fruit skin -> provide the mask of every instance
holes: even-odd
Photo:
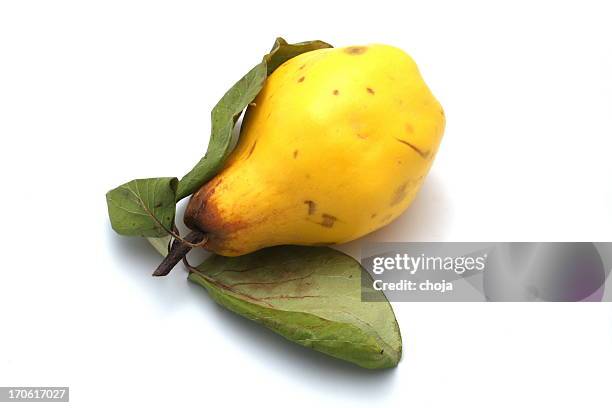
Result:
[[[422,79],[415,63],[407,54],[393,46],[375,45],[323,49],[302,54],[284,63],[267,80],[265,86],[246,112],[239,142],[222,171],[192,196],[185,214],[186,226],[208,233],[208,240],[203,247],[226,256],[238,256],[265,247],[282,244],[329,245],[353,240],[388,224],[402,213],[412,202],[435,157],[445,126],[445,113]]]

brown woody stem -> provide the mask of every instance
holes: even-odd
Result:
[[[166,276],[174,267],[177,263],[181,261],[194,246],[193,244],[204,242],[205,234],[199,231],[192,231],[180,240],[176,240],[173,242],[168,254],[162,262],[156,269],[153,274],[153,276]]]

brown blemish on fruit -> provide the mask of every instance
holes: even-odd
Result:
[[[368,136],[364,134],[357,134],[357,137],[361,139],[367,139]]]
[[[334,91],[333,89],[333,95],[338,96],[339,94],[339,90],[335,89]]]
[[[316,204],[314,201],[310,200],[305,200],[304,203],[305,204],[308,206],[308,215],[313,215],[316,211]]]
[[[200,188],[191,198],[185,212],[184,219],[185,224],[189,229],[205,232],[208,238],[203,247],[214,251],[229,250],[226,246],[226,241],[238,231],[247,227],[248,223],[236,217],[230,217],[224,214],[217,204],[215,192],[223,183],[223,176],[218,176]]]
[[[388,214],[384,216],[380,221],[381,224],[383,224],[390,220],[392,218],[392,214]]]
[[[299,152],[297,151],[299,150],[294,150],[293,155],[294,160],[296,158],[297,158]]]
[[[424,159],[427,159],[429,155],[429,150],[425,151],[422,150],[411,143],[407,141],[402,139],[396,138],[397,141],[408,146],[415,151],[418,155]]]
[[[305,68],[306,64],[304,64],[298,68],[300,69],[298,70],[301,70]]]
[[[368,87],[366,89],[369,94],[374,95],[375,93],[375,92],[372,88]]]
[[[338,219],[334,216],[327,214],[322,214],[322,220],[320,224],[322,226],[328,228],[332,228],[337,220]]]
[[[371,218],[376,218],[377,214],[375,213],[371,215]]]
[[[408,192],[407,189],[409,182],[405,182],[397,188],[393,194],[393,195],[390,202],[390,206],[393,206],[402,202],[407,195]]]
[[[415,133],[414,132],[414,129],[412,125],[410,123],[406,123],[405,126],[406,131],[411,134]]]
[[[305,77],[303,76],[299,78],[297,82],[300,83],[302,83],[305,79]]]
[[[257,140],[255,140],[255,141],[251,147],[249,151],[247,156],[246,156],[245,160],[251,157],[252,154],[255,149],[255,148],[257,144]]]
[[[353,46],[345,49],[345,52],[350,55],[359,55],[364,53],[367,51],[367,47],[363,46]]]

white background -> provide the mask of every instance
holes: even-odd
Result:
[[[394,304],[404,339],[404,357],[397,370],[368,372],[301,348],[216,306],[200,288],[187,283],[181,267],[162,280],[149,276],[160,259],[143,240],[119,237],[110,230],[104,196],[107,190],[136,177],[181,176],[201,157],[207,143],[210,109],[227,89],[265,54],[278,34],[293,42],[320,38],[339,46],[383,42],[403,48],[414,57],[432,90],[446,110],[448,123],[440,153],[416,202],[401,219],[366,240],[612,241],[612,46],[611,11],[605,1],[536,1],[310,2],[7,1],[0,2],[0,168],[2,172],[2,258],[0,262],[0,385],[70,386],[72,406],[184,406],[258,406],[535,407],[610,407],[609,379],[612,371],[612,308],[607,304]],[[360,241],[341,248],[358,256]]]

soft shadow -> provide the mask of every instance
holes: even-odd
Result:
[[[347,392],[353,397],[358,395],[366,399],[371,398],[380,398],[383,394],[387,394],[393,387],[396,369],[376,370],[368,370],[299,345],[288,340],[257,323],[240,316],[218,305],[207,296],[202,295],[207,291],[196,284],[189,284],[189,291],[193,293],[190,299],[199,304],[203,318],[207,320],[215,319],[214,326],[220,326],[227,334],[227,338],[240,342],[240,347],[247,349],[249,355],[261,362],[262,366],[273,367],[280,371],[304,379],[303,384],[310,384],[319,391],[322,387],[329,388],[334,392]]]
[[[153,277],[152,273],[162,260],[161,256],[144,238],[120,236],[109,226],[106,231],[107,243],[106,247],[111,253],[112,269],[109,273],[120,274],[122,279],[128,278],[132,283],[135,290],[141,292],[137,295],[150,300],[157,307],[172,311],[178,310],[186,302],[184,290],[186,277],[186,271],[182,264],[177,265],[166,277]]]

